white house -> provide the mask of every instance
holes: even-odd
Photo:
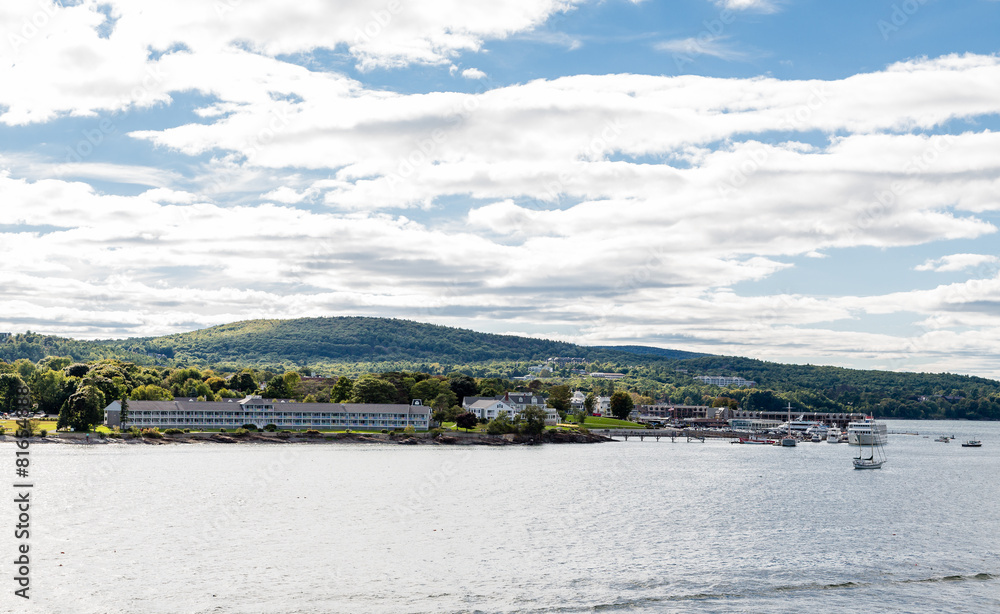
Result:
[[[513,417],[516,412],[511,406],[501,401],[493,399],[480,399],[465,407],[466,410],[474,414],[479,419],[491,420],[497,417],[501,412],[505,412],[509,416]]]
[[[474,399],[471,403],[464,405],[464,409],[474,414],[477,418],[482,419],[491,420],[495,418],[502,412],[506,412],[508,416],[513,417],[525,409],[530,405],[515,405],[506,401],[509,397],[505,396],[502,400],[497,399],[479,398],[467,398]],[[553,426],[559,423],[560,418],[558,412],[554,408],[535,405],[546,412],[545,424],[549,426]]]
[[[571,410],[574,412],[578,412],[583,410],[585,405],[586,395],[580,391],[575,391],[572,396],[570,400]]]

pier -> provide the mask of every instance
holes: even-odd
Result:
[[[641,441],[648,438],[658,441],[662,438],[668,438],[673,442],[679,439],[704,443],[706,437],[725,438],[731,437],[730,435],[717,432],[708,432],[691,429],[590,429],[590,432],[612,438],[619,438],[626,441],[630,438],[637,438]]]

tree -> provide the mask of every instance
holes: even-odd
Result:
[[[64,403],[75,390],[75,381],[68,379],[64,372],[60,370],[47,370],[37,376],[32,386],[33,396],[39,410],[47,413],[56,414]]]
[[[125,425],[129,418],[129,408],[127,399],[123,397],[120,402],[120,430],[125,431]]]
[[[299,398],[299,390],[302,379],[300,373],[293,371],[288,371],[282,377],[285,388],[289,396],[288,398]]]
[[[71,428],[76,431],[88,431],[104,422],[104,415],[105,399],[104,395],[98,387],[91,385],[84,385],[79,388],[66,402],[60,411],[56,428]]]
[[[501,435],[514,432],[515,428],[506,411],[501,411],[497,417],[487,423],[486,428],[486,433],[493,435]]]
[[[587,415],[592,415],[597,403],[597,398],[591,391],[586,397],[584,403],[584,413]]]
[[[539,435],[544,431],[545,427],[546,412],[542,409],[533,405],[528,405],[520,414],[521,420],[520,429],[523,434],[534,435]]]
[[[135,388],[129,396],[134,400],[165,401],[169,401],[173,399],[171,391],[155,385],[151,384],[147,385],[141,385]]]
[[[549,397],[547,400],[547,406],[554,408],[560,413],[564,413],[568,412],[571,406],[571,400],[572,396],[569,387],[565,385],[554,385],[549,390]]]
[[[358,379],[354,384],[351,398],[354,403],[379,403],[390,404],[396,402],[397,394],[397,389],[392,383],[379,379],[371,375],[365,375]]]
[[[353,383],[351,379],[345,376],[341,376],[332,388],[330,392],[330,401],[336,403],[342,403],[348,401],[351,397],[353,390]]]
[[[456,424],[459,428],[463,428],[467,431],[472,428],[475,428],[478,422],[476,416],[471,412],[463,412],[456,417]]]
[[[475,379],[468,375],[461,373],[449,373],[448,385],[457,397],[457,402],[461,403],[466,396],[475,396],[477,391],[477,385]]]
[[[615,391],[610,398],[610,410],[613,416],[618,419],[623,420],[627,419],[634,407],[634,403],[630,395],[623,391]]]
[[[245,393],[251,393],[257,391],[259,388],[257,379],[251,371],[244,370],[239,373],[231,377],[228,386],[230,389],[239,391]]]
[[[435,409],[445,409],[457,404],[457,398],[454,392],[449,387],[443,387],[443,391],[434,398],[432,402],[432,407]]]
[[[434,400],[441,392],[442,384],[441,380],[434,378],[429,378],[414,384],[410,391],[411,399],[421,399],[425,405],[431,405]]]
[[[284,399],[291,398],[291,393],[287,386],[285,379],[279,376],[277,376],[270,379],[267,383],[263,392],[263,396],[270,398],[279,398]]]
[[[12,373],[5,373],[0,376],[0,410],[6,413],[23,412],[27,411],[31,409],[31,398],[29,389],[19,375]]]
[[[74,377],[83,377],[90,371],[90,367],[88,365],[80,363],[76,363],[65,367],[64,370],[67,376]]]

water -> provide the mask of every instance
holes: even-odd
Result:
[[[977,612],[1000,610],[1000,483],[1000,423],[893,421],[889,431],[917,431],[921,436],[891,434],[883,470],[853,471],[851,460],[857,447],[810,442],[791,449],[712,442],[634,441],[593,445],[488,448],[343,445],[233,446],[218,445],[108,446],[33,445],[32,598],[29,606],[13,596],[12,565],[5,567],[0,612],[70,613],[587,612],[630,610],[666,612],[798,612],[802,611]],[[15,556],[11,531],[5,529],[3,558]],[[974,437],[984,440],[982,449],[961,448],[960,441]],[[13,445],[2,444],[0,456],[13,464]],[[941,433],[959,437],[949,444],[932,442]],[[13,504],[7,503],[3,518],[13,526]]]

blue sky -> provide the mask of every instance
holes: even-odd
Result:
[[[256,317],[375,315],[594,344],[643,344],[791,362],[1000,376],[1000,283],[997,230],[1000,225],[1000,1],[823,2],[789,0],[649,1],[504,0],[486,5],[398,0],[281,3],[277,0],[180,0],[161,7],[137,0],[86,1],[13,0],[0,7],[0,84],[0,330],[28,330],[85,338],[156,335]]]

